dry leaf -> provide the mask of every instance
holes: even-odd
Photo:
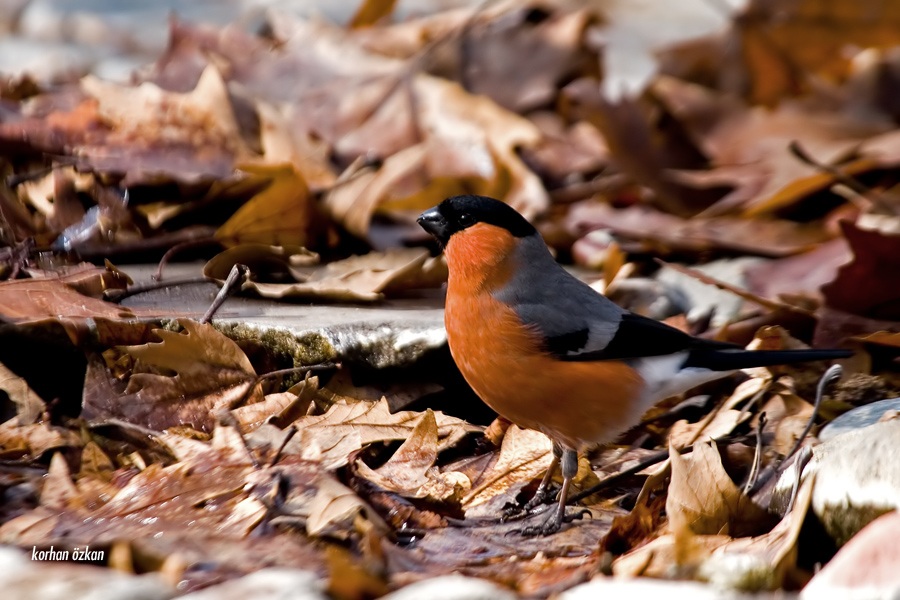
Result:
[[[514,500],[517,492],[523,487],[545,473],[552,459],[552,442],[542,433],[513,425],[509,427],[504,436],[497,460],[484,472],[472,480],[472,489],[463,500],[463,507],[466,511],[467,518],[478,516],[496,516],[503,503]]]
[[[346,464],[350,453],[370,443],[394,440],[406,440],[426,414],[409,411],[390,413],[387,400],[383,398],[376,402],[361,401],[352,404],[334,403],[324,415],[302,417],[293,423],[298,428],[298,434],[288,445],[285,451],[300,454],[310,459],[320,460],[325,469],[335,469]],[[459,419],[435,411],[439,440],[437,450],[441,451],[453,445],[468,433],[480,431],[479,427],[473,426]]]
[[[421,287],[437,287],[443,282],[442,264],[438,259],[429,258],[427,250],[395,248],[382,252],[374,252],[333,262],[316,269],[301,269],[315,262],[317,256],[302,248],[290,247],[286,248],[245,245],[228,250],[211,259],[204,268],[204,275],[224,280],[233,265],[239,262],[250,266],[254,278],[244,283],[242,290],[251,290],[265,298],[324,298],[334,300],[373,302],[384,298],[383,294]],[[289,276],[299,283],[267,283],[265,279],[279,277],[281,280]]]
[[[39,420],[45,409],[45,405],[42,399],[29,387],[27,382],[0,363],[0,390],[4,391],[16,406],[16,411],[19,425],[26,425],[35,423]]]
[[[309,515],[306,526],[307,533],[312,536],[319,536],[328,535],[341,538],[345,538],[348,534],[353,520],[360,512],[367,509],[366,503],[352,491],[328,473],[321,473],[317,481],[318,490],[315,497],[309,506]]]
[[[94,361],[89,363],[83,413],[86,419],[96,421],[117,418],[156,430],[161,430],[171,426],[188,424],[199,430],[212,431],[213,413],[218,409],[231,408],[240,403],[252,403],[262,399],[255,372],[249,360],[237,344],[208,325],[180,319],[184,332],[180,333],[159,329],[153,330],[162,342],[125,347],[125,351],[138,360],[138,367],[143,365],[147,372],[133,372],[124,390],[115,389],[104,366]]]
[[[670,447],[672,475],[666,507],[671,529],[677,534],[679,527],[696,534],[727,534],[737,537],[749,534],[764,528],[770,523],[766,512],[740,491],[724,470],[714,441],[696,443],[689,455],[682,457],[674,448]]]
[[[215,237],[228,247],[244,244],[260,244],[276,246],[317,246],[324,228],[317,206],[311,197],[305,181],[292,165],[257,165],[243,164],[239,168],[254,177],[269,180],[269,185],[255,195],[216,231]]]
[[[434,501],[459,500],[471,487],[471,482],[464,474],[451,471],[442,472],[434,465],[438,455],[438,444],[439,440],[437,423],[433,412],[428,409],[408,437],[387,462],[374,471],[361,461],[357,461],[356,466],[358,474],[385,489],[396,492],[404,496],[416,498],[427,498]]]

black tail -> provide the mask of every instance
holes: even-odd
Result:
[[[725,371],[756,367],[760,367],[792,363],[840,359],[852,356],[852,351],[836,349],[829,349],[750,351],[752,350],[699,347],[691,350],[690,354],[685,363],[684,367],[693,367],[704,368],[716,371]]]

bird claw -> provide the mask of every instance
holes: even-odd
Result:
[[[522,519],[532,515],[537,507],[554,502],[559,490],[555,486],[551,488],[538,489],[532,498],[524,504],[517,502],[508,502],[501,510],[501,514],[500,518],[501,522],[505,522]]]
[[[549,486],[543,489],[539,488],[534,495],[528,502],[524,504],[523,509],[525,512],[529,512],[538,506],[549,503],[555,500],[559,492],[558,486]]]
[[[571,513],[560,515],[556,512],[539,525],[529,526],[520,530],[521,534],[527,537],[547,536],[557,532],[561,529],[563,523],[568,523],[577,520],[581,520],[586,516],[591,514],[589,510],[585,508],[580,508]]]

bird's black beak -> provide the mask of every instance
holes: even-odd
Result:
[[[418,217],[417,222],[423,229],[436,238],[441,245],[445,245],[451,233],[449,224],[436,206],[424,212]]]

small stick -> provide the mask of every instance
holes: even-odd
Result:
[[[761,463],[763,443],[763,431],[767,421],[766,414],[764,410],[760,415],[756,429],[756,445],[753,462],[743,491],[745,495],[749,495],[750,491],[753,487],[759,474],[759,468]]]
[[[246,265],[236,263],[232,268],[224,283],[213,301],[206,312],[200,320],[200,322],[205,324],[209,323],[214,315],[222,305],[227,298],[238,292],[243,284],[249,276],[250,270]]]
[[[802,162],[832,176],[840,183],[849,188],[854,192],[867,199],[874,205],[892,215],[900,215],[900,208],[885,195],[877,192],[866,186],[856,178],[844,172],[837,167],[823,163],[813,158],[800,144],[797,140],[793,140],[788,147],[791,153]]]

